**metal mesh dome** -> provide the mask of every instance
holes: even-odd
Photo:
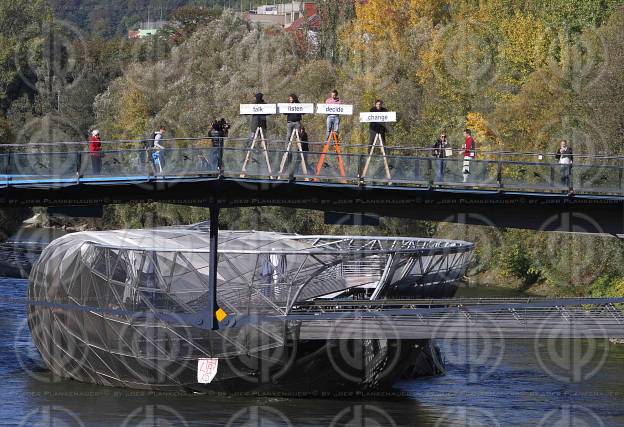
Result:
[[[223,331],[209,331],[193,327],[182,317],[207,309],[209,250],[209,234],[204,224],[194,226],[147,230],[127,230],[70,234],[54,241],[45,249],[31,273],[30,298],[39,301],[85,307],[83,311],[41,306],[30,307],[29,322],[34,340],[48,366],[57,374],[95,383],[141,387],[193,383],[193,362],[202,357],[228,358],[265,352],[269,349],[283,348],[296,332],[291,325],[278,321],[258,325],[248,324]],[[365,286],[374,288],[374,298],[382,298],[387,291],[399,292],[417,287],[434,287],[454,282],[462,276],[468,264],[473,245],[465,242],[410,238],[310,236],[248,231],[221,231],[217,275],[217,303],[228,315],[285,315],[297,305],[316,298],[338,295],[348,289]],[[153,312],[165,312],[180,316],[180,321],[163,321],[148,317]],[[241,376],[240,369],[220,371],[221,379]],[[89,311],[89,307],[118,310],[123,314]]]

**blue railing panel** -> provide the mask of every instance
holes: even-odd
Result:
[[[378,150],[370,157],[366,146],[343,146],[340,155],[332,147],[324,155],[321,151],[323,144],[310,143],[310,151],[301,153],[294,144],[288,153],[285,141],[267,141],[267,152],[259,141],[251,151],[248,139],[224,140],[226,147],[216,146],[208,139],[164,141],[165,149],[148,150],[141,147],[125,148],[121,142],[105,144],[103,151],[96,155],[88,152],[88,144],[70,144],[31,146],[8,146],[0,155],[0,180],[3,185],[18,185],[84,182],[144,181],[150,179],[171,179],[226,176],[236,178],[321,181],[338,184],[381,185],[435,187],[457,187],[565,193],[622,195],[623,191],[623,158],[576,156],[574,166],[560,165],[552,155],[538,156],[533,153],[496,153],[482,154],[479,159],[467,162],[461,157],[438,159],[431,157],[430,150],[409,150],[399,147],[388,147],[384,157]]]

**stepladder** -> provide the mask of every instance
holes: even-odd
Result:
[[[306,158],[303,150],[300,137],[299,129],[294,129],[288,142],[280,164],[280,167],[277,178],[281,179],[285,172],[287,162],[290,154],[293,163],[291,166],[293,174],[295,171],[297,161],[296,156],[300,156],[302,171],[307,177],[308,173]],[[309,178],[305,178],[306,182]]]
[[[332,146],[335,152],[338,166],[338,170],[341,176],[344,178],[346,177],[345,166],[341,148],[339,140],[336,133],[333,129],[329,135],[327,141],[325,141],[315,172],[316,177],[318,177],[313,180],[318,182],[318,178],[323,168],[328,166],[325,161],[330,148]]]
[[[270,179],[273,179],[273,174],[265,137],[263,129],[260,127],[258,127],[255,132],[254,136],[248,149],[241,169],[240,178],[245,178],[247,175],[247,168],[250,161],[256,161],[255,159],[251,159],[257,144],[259,144],[263,154],[266,162],[268,174]]]
[[[385,148],[382,134],[377,133],[375,137],[372,145],[369,150],[365,164],[361,175],[361,179],[365,178],[368,172],[370,165],[372,159],[375,153],[375,149],[379,148],[383,161],[386,179],[391,180],[390,168],[389,165]]]

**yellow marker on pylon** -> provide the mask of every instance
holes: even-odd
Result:
[[[216,319],[220,322],[224,320],[228,315],[223,309],[220,308],[219,307],[215,313],[215,315]]]

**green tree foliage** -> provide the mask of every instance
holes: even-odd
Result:
[[[298,59],[295,54],[292,39],[285,35],[269,33],[247,25],[234,14],[226,13],[208,27],[200,29],[185,43],[173,49],[169,59],[152,64],[140,63],[128,68],[125,77],[111,85],[107,92],[98,97],[95,105],[99,128],[109,128],[123,119],[128,108],[136,114],[138,109],[127,105],[129,101],[143,103],[142,108],[146,125],[142,132],[147,132],[160,123],[167,124],[176,137],[204,135],[212,119],[226,117],[233,120],[232,134],[247,134],[248,121],[238,117],[238,104],[253,102],[253,95],[260,91],[267,94],[267,100],[275,102],[286,100],[298,67]],[[136,95],[129,98],[128,92]],[[280,134],[275,130],[273,135]]]
[[[3,0],[0,4],[0,107],[4,110],[11,101],[18,98],[23,93],[28,90],[25,80],[30,78],[31,69],[19,67],[26,62],[26,57],[31,49],[41,42],[41,35],[44,24],[48,23],[51,17],[43,0],[28,1],[24,0],[9,1]]]

